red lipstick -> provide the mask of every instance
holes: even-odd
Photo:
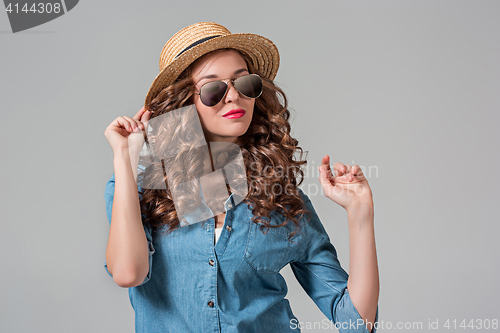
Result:
[[[246,111],[240,108],[239,109],[235,109],[231,110],[222,116],[228,119],[232,119],[239,118],[245,115]]]

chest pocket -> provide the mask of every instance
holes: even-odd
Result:
[[[287,239],[288,235],[287,231],[283,228],[270,228],[265,235],[263,230],[262,232],[256,223],[251,223],[249,229],[249,235],[244,254],[245,259],[251,267],[252,267],[257,271],[263,273],[278,273],[289,261],[292,243]]]

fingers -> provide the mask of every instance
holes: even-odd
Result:
[[[140,120],[138,120],[131,118],[127,116],[123,116],[124,119],[129,122],[129,127],[131,127],[133,131],[138,131],[138,129],[144,129],[144,126]]]
[[[352,181],[356,175],[358,177],[363,177],[363,173],[359,165],[354,165],[352,166],[348,164],[343,164],[339,162],[337,162],[333,165],[334,169],[334,172],[336,177],[340,177],[345,176],[348,180]]]
[[[351,174],[354,176],[363,176],[363,173],[360,167],[358,166],[360,165],[355,165],[352,167]]]
[[[352,173],[352,166],[348,164],[345,164],[346,168],[346,172],[345,175],[346,177],[349,181],[353,181],[354,177]]]
[[[139,121],[144,113],[147,111],[144,105],[133,117],[133,119]]]
[[[358,164],[352,166],[349,164],[344,164],[337,162],[333,164],[333,175],[330,166],[330,159],[328,155],[325,155],[322,160],[321,168],[326,168],[326,175],[330,177],[340,177],[345,176],[348,180],[352,181],[354,178],[354,176],[363,176],[363,172]]]
[[[333,166],[335,175],[336,177],[340,177],[344,175],[347,171],[347,168],[344,166],[345,165],[339,162],[336,162]]]
[[[333,177],[333,175],[330,166],[330,160],[329,155],[325,155],[322,160],[321,168],[325,168],[326,174],[327,177],[329,178]]]
[[[331,171],[329,174],[326,168],[327,167],[323,165],[319,167],[320,171],[319,180],[321,185],[325,191],[330,191],[327,189],[330,189],[333,185],[333,181],[331,175]]]
[[[132,119],[133,120],[137,122],[137,127],[141,129],[145,129],[146,126],[147,128],[147,123],[150,119],[152,114],[152,112],[148,110],[147,111],[144,105],[136,114]],[[144,125],[145,123],[145,127]]]
[[[141,122],[147,124],[147,123],[150,119],[152,114],[151,111],[147,111],[143,113],[140,120]],[[147,125],[146,126],[147,128]]]
[[[115,119],[115,125],[124,129],[129,132],[139,131],[138,128],[140,128],[139,125],[136,121],[129,117],[125,116],[120,116]],[[141,124],[140,124],[140,125],[144,126]]]

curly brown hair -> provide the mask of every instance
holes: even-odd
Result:
[[[289,234],[289,240],[300,230],[299,220],[304,213],[309,213],[304,207],[304,202],[298,190],[298,186],[303,182],[304,174],[301,167],[307,163],[306,159],[302,159],[305,152],[298,145],[298,141],[290,136],[291,127],[288,120],[290,116],[287,99],[283,91],[270,80],[257,71],[248,56],[240,52],[246,62],[250,73],[260,75],[263,81],[263,91],[260,97],[255,100],[255,105],[251,123],[246,133],[237,138],[235,143],[240,147],[246,170],[246,181],[248,185],[248,193],[242,201],[251,207],[253,216],[252,222],[260,224],[262,229],[279,228],[291,221],[295,224],[295,231]],[[156,172],[164,178],[165,189],[145,189],[141,192],[142,196],[140,201],[141,213],[146,217],[142,222],[155,228],[166,227],[166,233],[172,232],[181,225],[167,181],[167,177],[182,177],[177,175]],[[153,113],[152,119],[166,113],[194,103],[195,84],[192,78],[192,65],[185,70],[173,84],[165,88],[145,107]],[[285,217],[284,222],[278,225],[269,223],[270,214],[274,209]],[[295,152],[300,152],[299,160],[295,156]],[[160,170],[162,166],[156,163],[156,168]]]

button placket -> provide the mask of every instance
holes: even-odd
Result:
[[[225,205],[227,206],[227,210],[229,210],[233,208],[233,206],[232,202],[229,202]],[[232,229],[233,228],[229,225],[226,225],[226,230],[230,232]],[[227,211],[225,221],[226,222],[227,215],[231,213]]]

